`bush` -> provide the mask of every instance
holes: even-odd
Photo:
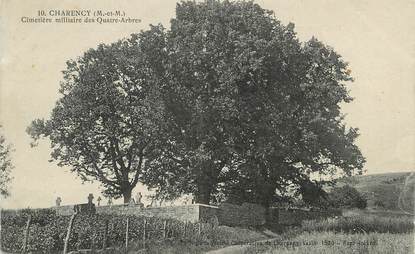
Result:
[[[354,188],[348,185],[346,185],[342,187],[337,187],[332,190],[328,195],[328,201],[330,205],[331,206],[337,208],[357,208],[362,209],[366,208],[367,204],[367,201],[365,197],[361,194]]]

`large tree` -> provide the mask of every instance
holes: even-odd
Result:
[[[4,136],[2,132],[0,132],[0,195],[4,197],[6,197],[10,195],[9,190],[9,184],[12,179],[11,174],[11,170],[13,169],[13,165],[10,158],[11,147],[9,143],[8,145]],[[0,124],[0,131],[2,127]]]
[[[354,142],[359,133],[355,128],[346,128],[339,106],[351,101],[345,84],[352,80],[347,65],[333,49],[314,38],[302,44],[296,36],[293,24],[282,25],[272,13],[251,2],[236,2],[209,0],[203,2],[183,2],[177,5],[176,14],[168,31],[158,26],[122,41],[90,51],[77,61],[69,62],[61,92],[63,96],[58,102],[49,121],[34,121],[29,131],[35,139],[45,135],[51,138],[53,149],[52,156],[62,165],[67,165],[86,179],[96,179],[103,183],[109,195],[122,195],[128,201],[132,189],[140,179],[151,188],[155,188],[160,198],[173,198],[185,193],[193,193],[199,203],[209,203],[217,193],[227,197],[237,194],[244,201],[252,201],[268,206],[290,189],[313,183],[318,187],[322,183],[310,180],[310,176],[315,173],[322,175],[344,172],[348,175],[361,172],[364,159]]]
[[[155,79],[160,68],[153,63],[159,59],[152,52],[152,47],[159,42],[163,42],[162,38],[163,34],[161,27],[152,27],[149,31],[134,35],[130,38],[107,45],[101,44],[95,49],[90,49],[77,59],[68,61],[60,91],[61,97],[57,102],[48,120],[38,119],[34,120],[27,130],[35,142],[42,137],[50,138],[52,149],[51,157],[57,161],[59,166],[68,166],[72,172],[76,172],[84,181],[95,180],[101,182],[104,189],[104,195],[115,197],[123,196],[125,203],[129,202],[132,190],[139,181],[143,170],[153,158],[156,144],[154,136],[158,134],[158,126],[153,120],[159,118],[162,106],[158,102],[158,92],[157,85],[160,79]]]
[[[151,169],[145,175],[145,182],[166,195],[190,192],[194,194],[198,202],[209,203],[217,192],[227,195],[242,195],[245,200],[260,203],[268,207],[278,196],[283,196],[289,187],[299,187],[303,183],[310,183],[310,177],[314,172],[323,175],[341,172],[348,174],[361,172],[365,160],[354,142],[358,134],[357,129],[345,127],[339,105],[352,101],[345,84],[352,80],[347,65],[333,49],[314,38],[304,43],[300,42],[296,36],[293,24],[282,25],[272,13],[251,2],[236,2],[210,0],[199,3],[185,1],[177,5],[176,16],[171,22],[171,29],[166,36],[168,57],[164,75],[168,77],[161,87],[166,110],[166,122],[171,125],[168,129],[170,138],[161,157],[153,162]]]

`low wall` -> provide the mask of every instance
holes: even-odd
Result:
[[[218,208],[214,206],[205,205],[201,204],[193,204],[189,205],[173,206],[158,207],[154,207],[142,208],[137,205],[123,205],[101,206],[96,206],[96,213],[103,214],[131,215],[151,217],[156,217],[176,219],[182,221],[196,222],[201,221],[209,221],[212,217],[217,216],[217,212]],[[74,213],[74,206],[60,206],[50,208],[54,210],[58,213],[56,214],[65,215],[70,215]]]
[[[130,215],[167,218],[176,219],[181,221],[200,222],[198,221],[217,223],[221,225],[236,226],[258,226],[265,225],[266,223],[274,225],[300,225],[303,220],[321,219],[343,215],[340,210],[325,210],[313,211],[302,209],[298,209],[270,208],[267,215],[265,208],[256,204],[246,203],[239,205],[224,203],[218,207],[200,204],[144,208],[137,205],[123,205],[103,206],[95,207],[97,213],[104,214]],[[74,206],[69,206],[52,207],[59,215],[70,215],[74,213]]]
[[[58,215],[72,215],[74,212],[74,205],[64,205],[66,206],[61,206],[51,207],[52,210],[55,210]]]
[[[266,224],[266,212],[265,208],[259,205],[250,203],[243,203],[241,206],[233,204],[224,203],[219,206],[218,216],[219,224],[223,225],[234,226],[258,226]]]
[[[199,204],[192,204],[194,205],[172,206],[160,207],[142,208],[138,207],[140,206],[130,205],[104,206],[96,207],[97,213],[106,214],[131,215],[153,217],[169,218],[176,219],[182,221],[186,221],[195,222],[199,221]]]
[[[199,221],[204,222],[208,222],[219,223],[218,217],[219,209],[217,206],[203,205],[198,205],[199,209]]]

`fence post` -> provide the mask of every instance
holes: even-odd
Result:
[[[77,213],[76,212],[71,216],[67,231],[66,238],[65,238],[63,254],[66,254],[68,250],[69,241],[71,232],[75,217],[76,217]]]
[[[129,220],[128,216],[126,222],[126,226],[125,241],[125,247],[127,252],[128,248],[128,242],[129,238],[128,240],[129,236],[128,232],[129,230]]]
[[[91,219],[90,221],[90,227],[92,231],[91,248],[91,253],[95,253],[95,246],[97,234],[98,234],[96,225],[93,225],[96,223],[91,223]],[[91,217],[92,219],[92,216]]]
[[[186,238],[186,233],[187,225],[187,221],[184,222],[184,227],[183,238]]]
[[[31,223],[32,217],[33,216],[29,215],[25,230],[24,234],[23,251],[21,252],[26,253],[27,249],[28,238],[29,236],[29,231]]]
[[[91,248],[91,252],[94,253],[95,253],[95,242],[96,234],[97,234],[95,230],[95,228],[93,233],[92,233]]]
[[[198,235],[201,235],[201,224],[199,221],[198,226]]]
[[[166,239],[167,234],[166,229],[167,231],[167,220],[164,220],[163,229],[163,239]]]
[[[105,220],[105,227],[104,231],[103,242],[102,249],[105,250],[106,248],[107,239],[108,223],[109,223],[108,220]]]
[[[144,219],[143,224],[143,248],[145,248],[146,234],[146,219]]]

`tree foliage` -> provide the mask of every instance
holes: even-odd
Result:
[[[367,204],[367,201],[365,197],[361,194],[354,188],[348,185],[345,185],[341,187],[335,187],[328,195],[328,200],[329,204],[333,207],[340,208],[357,208],[362,209],[366,208]]]
[[[28,132],[36,139],[44,135],[51,139],[53,148],[52,157],[62,165],[68,165],[83,178],[100,180],[110,195],[128,195],[139,179],[151,188],[156,189],[158,197],[172,198],[191,192],[199,203],[209,203],[216,197],[229,197],[236,194],[245,201],[255,202],[267,206],[287,194],[287,190],[308,181],[313,173],[324,175],[342,172],[348,175],[361,172],[365,160],[354,142],[358,135],[358,129],[346,127],[340,109],[340,104],[351,102],[346,85],[352,79],[346,62],[330,47],[314,38],[300,43],[295,33],[293,24],[283,25],[272,13],[251,2],[207,0],[199,3],[189,1],[178,3],[175,16],[171,21],[170,31],[160,26],[153,26],[147,31],[110,45],[102,45],[85,53],[79,60],[68,62],[61,90],[63,96],[58,102],[49,120],[35,120]]]
[[[0,195],[4,197],[6,197],[10,195],[9,190],[9,183],[10,183],[12,179],[11,174],[11,170],[13,169],[13,165],[10,158],[11,148],[10,144],[7,144],[6,140],[2,133],[0,133]],[[0,131],[2,126],[0,124]]]
[[[323,182],[317,182],[309,180],[304,180],[300,185],[298,191],[301,196],[302,201],[307,205],[317,207],[323,207],[327,206],[327,194],[323,187],[325,183]]]
[[[68,61],[60,91],[61,97],[57,102],[49,120],[38,119],[33,121],[27,131],[31,135],[35,142],[42,137],[48,137],[51,142],[52,150],[51,157],[58,162],[58,166],[68,166],[84,180],[98,180],[104,186],[104,194],[116,197],[123,196],[126,203],[130,200],[132,190],[136,185],[144,168],[152,160],[155,143],[152,138],[158,130],[158,126],[154,124],[153,119],[158,117],[159,107],[157,103],[157,81],[152,81],[157,69],[153,68],[150,57],[153,40],[145,32],[109,45],[100,44],[96,49],[90,49],[81,57],[75,60]],[[159,28],[154,27],[154,31]]]
[[[161,162],[156,160],[152,172],[147,179],[149,185],[156,183],[167,193],[193,192],[198,202],[209,203],[216,192],[222,192],[226,196],[236,192],[250,201],[258,202],[267,206],[279,196],[283,195],[289,186],[298,185],[309,178],[310,173],[333,174],[340,170],[349,175],[362,169],[364,159],[354,141],[358,135],[357,129],[345,127],[339,104],[352,101],[344,84],[352,80],[346,62],[331,48],[314,38],[304,43],[299,42],[292,24],[282,25],[272,13],[251,2],[205,1],[200,3],[186,2],[177,5],[176,16],[171,22],[171,29],[167,34],[168,63],[165,74],[170,78],[162,87],[168,121],[172,125],[168,129],[171,142]]]

